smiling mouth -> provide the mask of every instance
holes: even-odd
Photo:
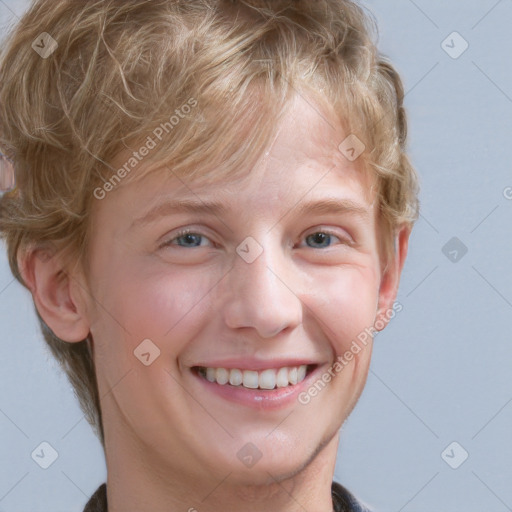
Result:
[[[216,383],[222,386],[227,386],[250,389],[257,389],[271,391],[278,388],[285,388],[293,386],[301,382],[313,371],[319,366],[316,363],[309,365],[304,365],[267,369],[259,371],[251,370],[243,370],[235,368],[216,368],[197,366],[192,368],[193,372],[202,378],[207,380],[212,383]]]

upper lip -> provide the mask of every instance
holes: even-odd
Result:
[[[292,359],[280,358],[274,358],[267,360],[248,358],[229,358],[231,359],[226,359],[199,363],[193,366],[230,369],[251,370],[259,371],[261,370],[286,367],[297,367],[303,365],[318,365],[320,363],[311,359],[305,358],[296,358]]]

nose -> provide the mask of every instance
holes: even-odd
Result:
[[[229,278],[225,284],[227,290],[223,310],[224,322],[230,329],[250,328],[255,329],[261,338],[270,338],[275,336],[285,329],[291,330],[302,323],[303,304],[300,298],[300,284],[297,272],[292,263],[280,247],[272,247],[268,244],[263,245],[263,252],[250,264],[236,253],[234,265],[229,274]]]

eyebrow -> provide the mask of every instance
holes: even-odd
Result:
[[[131,226],[132,227],[139,225],[146,225],[161,217],[177,213],[208,213],[218,215],[224,214],[231,209],[220,203],[204,201],[184,200],[177,200],[179,201],[165,202],[158,205],[153,208],[143,216],[134,220]]]
[[[364,218],[369,216],[370,212],[368,208],[350,199],[342,199],[328,198],[322,200],[303,203],[294,208],[297,214],[338,214],[343,213],[354,214]]]
[[[218,202],[187,200],[183,199],[178,201],[165,202],[156,206],[141,217],[135,219],[130,227],[142,225],[146,225],[162,217],[178,213],[186,213],[222,215],[232,211],[230,207]],[[353,214],[362,218],[368,218],[370,213],[369,209],[349,199],[326,198],[321,200],[301,203],[291,208],[282,218],[293,210],[297,215],[310,214]]]

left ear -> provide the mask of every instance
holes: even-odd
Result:
[[[387,266],[383,269],[379,291],[378,308],[374,326],[377,331],[383,330],[387,325],[392,317],[388,313],[393,309],[393,305],[397,295],[400,278],[407,254],[409,239],[411,231],[411,226],[407,225],[403,225],[398,227],[395,233],[395,248],[394,253],[388,261]]]

